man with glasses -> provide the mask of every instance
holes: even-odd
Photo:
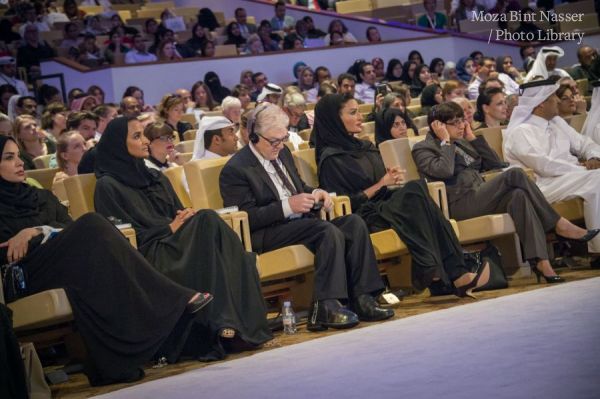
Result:
[[[271,104],[257,106],[249,121],[249,135],[250,143],[231,158],[222,170],[220,177],[220,190],[225,206],[236,206],[248,213],[253,250],[260,253],[296,244],[304,245],[315,254],[313,305],[309,317],[307,328],[311,331],[318,331],[330,328],[350,328],[362,321],[382,320],[393,316],[393,311],[380,308],[370,294],[383,288],[366,224],[358,215],[351,215],[324,222],[313,212],[318,204],[329,210],[332,206],[332,200],[326,191],[310,187],[302,181],[295,166],[291,153],[284,143],[290,138],[287,129],[289,119],[281,109]],[[339,301],[349,301],[353,306],[352,312]]]

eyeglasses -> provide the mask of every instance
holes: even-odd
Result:
[[[164,142],[173,142],[175,140],[175,136],[174,135],[171,135],[167,136],[159,136],[157,139]]]
[[[455,119],[454,121],[450,121],[444,123],[447,125],[454,126],[461,125],[467,122],[465,120],[464,118],[462,119]]]
[[[269,139],[265,138],[262,134],[258,133],[256,133],[258,136],[268,142],[272,147],[276,147],[283,143],[287,142],[289,139],[290,135],[288,133],[284,138],[280,139]]]

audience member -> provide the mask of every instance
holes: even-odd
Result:
[[[66,127],[66,130],[76,130],[86,141],[87,147],[88,149],[92,147],[96,144],[95,138],[98,124],[98,117],[94,113],[87,111],[80,112],[72,112],[68,115]]]
[[[344,73],[339,75],[337,80],[338,86],[338,93],[346,95],[347,94],[352,96],[356,98],[356,94],[355,90],[356,86],[356,77],[352,74],[348,73]]]
[[[280,0],[274,4],[275,12],[275,16],[271,19],[270,23],[273,29],[277,31],[283,31],[288,32],[294,29],[295,24],[295,20],[292,16],[286,15],[286,6],[284,1]]]
[[[18,94],[22,96],[26,96],[30,94],[25,82],[17,78],[17,74],[16,59],[10,56],[0,56],[0,82],[10,85],[15,88],[16,92],[15,94]]]
[[[87,95],[83,95],[80,97],[76,98],[71,102],[70,109],[72,111],[92,111],[98,104],[95,96]]]
[[[201,56],[202,52],[201,50],[203,46],[208,40],[207,32],[205,31],[205,27],[197,23],[191,29],[192,34],[190,38],[184,43],[190,51],[192,53],[196,56]]]
[[[93,109],[93,112],[98,118],[97,126],[94,138],[96,142],[98,142],[105,130],[108,123],[114,119],[118,114],[117,108],[115,104],[108,103],[99,105]]]
[[[558,116],[558,98],[555,93],[559,86],[552,80],[542,80],[529,83],[522,86],[523,91],[519,100],[519,105],[515,108],[504,137],[503,148],[505,157],[510,163],[533,169],[537,176],[536,182],[548,201],[552,203],[577,196],[582,198],[587,229],[596,229],[600,227],[600,196],[598,191],[600,186],[600,174],[597,170],[600,166],[600,145],[594,143],[590,138],[578,133]],[[588,244],[588,251],[596,256],[600,255],[600,237],[596,237]],[[552,136],[554,140],[548,140],[548,135]],[[600,261],[596,260],[597,266]]]
[[[475,72],[475,65],[473,59],[467,57],[463,57],[459,59],[459,60],[456,66],[456,70],[457,78],[464,83],[468,85],[471,81]]]
[[[204,328],[208,328],[213,338],[203,344],[212,359],[224,358],[225,351],[234,351],[237,342],[244,344],[246,349],[256,348],[273,337],[266,323],[266,307],[261,293],[255,255],[245,251],[240,240],[233,230],[213,211],[184,209],[167,178],[145,167],[143,159],[148,156],[148,141],[142,131],[141,123],[135,119],[117,118],[110,123],[98,147],[96,174],[98,178],[95,191],[96,209],[106,216],[112,215],[134,226],[137,234],[138,249],[159,271],[176,282],[215,294],[215,299],[207,311]]]
[[[379,112],[379,116],[375,118],[375,140],[377,146],[383,142],[389,140],[408,137],[408,129],[412,122],[408,116],[401,110],[395,107],[389,107]],[[413,130],[414,135],[418,135],[418,131]]]
[[[214,57],[215,55],[215,44],[213,41],[207,40],[201,47],[201,57],[207,58]]]
[[[422,91],[427,85],[432,83],[431,75],[428,66],[424,64],[420,64],[416,66],[412,82],[410,86],[411,97],[415,98],[420,96]]]
[[[163,172],[170,167],[176,166],[183,163],[179,154],[175,149],[174,142],[176,133],[170,124],[161,122],[150,122],[144,129],[144,135],[149,142],[148,147],[149,156],[144,161],[146,167]]]
[[[417,64],[417,65],[424,64],[425,64],[424,60],[420,52],[416,50],[411,50],[408,56],[408,61],[411,61]]]
[[[226,96],[221,103],[221,107],[224,118],[225,117],[237,126],[239,126],[242,112],[242,102],[238,98],[230,96]]]
[[[37,111],[37,103],[34,97],[30,96],[20,96],[16,102],[16,115],[29,115],[36,119],[38,118]]]
[[[59,170],[54,177],[52,185],[52,191],[58,196],[57,184],[62,183],[67,177],[78,175],[77,169],[82,157],[86,150],[86,143],[83,137],[77,132],[73,131],[69,131],[63,133],[58,139],[56,145],[56,161]]]
[[[0,136],[12,136],[13,134],[13,127],[11,122],[8,116],[2,113],[0,113]]]
[[[210,71],[205,74],[204,78],[204,82],[209,89],[214,101],[217,103],[222,103],[223,99],[231,94],[230,90],[222,85],[219,77],[214,71]]]
[[[499,79],[503,82],[506,89],[506,95],[514,94],[518,95],[519,91],[519,83],[518,83],[521,79],[520,73],[517,69],[513,64],[512,57],[508,56],[501,56],[496,58],[496,70],[499,75]]]
[[[381,36],[378,30],[375,26],[369,26],[366,31],[366,38],[369,43],[377,43],[382,41]]]
[[[53,48],[44,41],[39,39],[39,29],[34,25],[27,25],[23,35],[23,44],[17,49],[17,66],[25,68],[31,80],[40,75],[40,62],[55,57],[56,54]]]
[[[224,44],[228,45],[233,44],[239,48],[244,46],[246,42],[246,38],[242,35],[239,24],[236,22],[230,22],[226,28],[226,34],[227,38]]]
[[[37,157],[50,154],[55,153],[56,147],[54,142],[47,139],[45,134],[38,127],[36,120],[29,115],[21,115],[16,118],[14,122],[13,132],[13,136],[19,147],[20,157],[24,164],[24,169],[29,170],[36,169],[33,159]]]
[[[222,170],[220,177],[220,188],[225,206],[236,206],[248,213],[253,248],[260,253],[295,244],[303,244],[315,254],[313,303],[309,313],[307,329],[311,331],[320,331],[330,328],[349,328],[358,324],[360,320],[369,321],[382,320],[393,316],[394,312],[380,308],[374,297],[383,291],[384,286],[379,276],[368,229],[360,217],[354,214],[325,221],[315,217],[309,217],[310,209],[321,200],[325,209],[332,208],[332,201],[326,190],[310,188],[300,179],[290,152],[284,144],[288,137],[287,127],[289,123],[284,113],[276,106],[267,104],[256,107],[249,125],[250,143],[231,158]],[[339,300],[346,301],[353,311],[345,307]],[[265,175],[270,183],[265,185]]]
[[[417,63],[413,61],[407,61],[404,65],[402,75],[400,79],[405,85],[410,86],[414,77],[415,71],[417,67]]]
[[[489,266],[484,267],[480,275],[469,273],[465,267],[461,248],[450,224],[436,205],[430,199],[427,187],[423,180],[408,182],[404,187],[395,189],[390,187],[404,183],[404,171],[399,166],[386,169],[378,151],[371,142],[357,139],[353,136],[361,131],[362,118],[355,100],[348,96],[330,95],[325,97],[316,105],[315,118],[316,154],[319,182],[325,190],[350,197],[353,213],[363,219],[370,232],[392,228],[407,245],[412,257],[412,282],[417,289],[428,287],[436,278],[455,285],[457,296],[472,295],[470,290],[489,281]]]
[[[144,93],[142,89],[136,86],[128,86],[123,94],[123,98],[129,96],[133,97],[137,100],[140,107],[140,112],[149,112],[154,110],[152,106],[148,104],[145,104]]]
[[[248,38],[252,34],[256,33],[257,29],[256,25],[252,23],[248,23],[247,18],[247,13],[245,9],[241,7],[235,9],[234,14],[237,23],[238,23],[240,31],[243,37]]]
[[[243,84],[240,84],[235,86],[232,92],[232,96],[239,99],[241,103],[242,107],[243,110],[249,109],[248,108],[252,100],[250,96],[250,88]]]
[[[124,116],[135,116],[139,115],[141,111],[141,107],[138,101],[135,97],[131,96],[126,96],[121,100],[120,107],[120,114]]]
[[[328,32],[323,39],[325,43],[330,43],[332,40],[332,36],[334,32],[336,32],[341,35],[344,43],[358,43],[358,41],[345,25],[340,19],[333,19],[330,23],[328,28]]]
[[[464,97],[464,93],[465,87],[463,83],[456,80],[448,80],[445,84],[442,89],[442,96],[444,102],[450,101],[457,97]]]
[[[263,87],[268,83],[268,79],[266,75],[261,72],[257,72],[252,75],[252,82],[255,89],[255,91],[250,94],[252,101],[256,101],[258,96],[262,91]]]
[[[435,74],[435,79],[438,80],[442,78],[443,73],[445,65],[444,59],[438,58],[437,57],[432,59],[429,66],[429,70],[432,75]]]
[[[200,122],[198,131],[196,135],[192,159],[194,160],[201,159],[214,159],[232,155],[237,151],[238,145],[238,139],[236,132],[235,124],[227,118],[220,116],[214,117],[204,117]]]
[[[442,73],[442,79],[445,80],[459,80],[458,75],[456,68],[456,63],[452,62],[453,61],[449,61],[445,63],[445,65],[444,69]]]
[[[431,109],[435,106],[444,102],[441,85],[436,84],[430,84],[424,88],[421,94],[421,114],[428,115]]]
[[[67,108],[61,103],[50,103],[45,109],[41,118],[41,128],[44,129],[47,134],[47,138],[56,142],[62,133],[65,131],[68,112]]]
[[[473,130],[476,125],[474,119],[475,110],[474,110],[473,106],[469,100],[464,97],[457,97],[451,100],[459,105],[463,111],[465,123],[467,125]],[[479,127],[477,123],[477,128]]]
[[[324,66],[320,66],[315,69],[315,73],[316,81],[317,85],[320,85],[325,81],[331,80],[331,73],[327,67]]]
[[[507,122],[507,110],[506,95],[501,88],[488,88],[479,95],[477,102],[477,110],[474,116],[475,121],[481,122],[478,128],[485,128],[506,126]]]
[[[63,33],[64,37],[59,46],[59,48],[65,49],[69,49],[72,47],[78,48],[81,42],[80,29],[78,24],[74,22],[70,22],[65,24],[63,28]]]
[[[485,8],[479,4],[477,4],[476,0],[460,0],[460,3],[457,8],[453,15],[456,21],[457,25],[459,25],[459,21],[468,20],[473,21],[481,12],[485,13]]]
[[[191,92],[193,101],[197,109],[202,109],[210,111],[214,110],[217,106],[213,98],[209,87],[202,81],[197,81],[192,87]]]
[[[376,81],[382,81],[385,75],[385,64],[382,58],[378,57],[376,57],[371,60],[371,65],[372,63],[375,73],[376,77]]]
[[[306,102],[304,96],[297,92],[293,93],[287,93],[283,99],[282,109],[286,114],[289,120],[288,126],[289,140],[293,145],[295,150],[299,150],[299,144],[303,142],[303,138],[297,134],[301,131],[310,128],[307,116],[305,115],[306,107]]]
[[[70,306],[73,310],[74,322],[85,346],[87,367],[83,370],[92,386],[139,380],[143,377],[142,367],[149,362],[160,348],[162,354],[173,360],[185,355],[197,357],[203,354],[183,351],[189,336],[189,343],[211,337],[207,334],[191,333],[195,318],[188,314],[197,312],[211,300],[213,296],[195,293],[172,282],[153,270],[152,266],[136,252],[110,222],[94,213],[89,213],[72,222],[65,207],[48,191],[34,188],[24,183],[23,164],[19,157],[19,150],[13,139],[0,137],[0,192],[0,222],[3,227],[0,233],[0,241],[8,245],[0,250],[0,262],[4,264],[11,262],[25,262],[27,267],[27,281],[28,295],[59,287],[68,293]],[[128,342],[124,348],[121,342]],[[48,240],[51,233],[54,237]]]
[[[417,25],[423,27],[433,29],[446,29],[448,25],[448,21],[446,15],[440,12],[436,12],[437,0],[423,0],[423,6],[425,10],[425,14],[420,17],[417,21]]]
[[[600,75],[594,66],[597,62],[598,57],[598,53],[596,49],[588,45],[581,45],[577,51],[577,57],[580,64],[571,68],[570,74],[572,78],[576,80],[583,79],[588,79],[589,82],[600,79]],[[592,88],[590,84],[588,92],[583,94],[588,94],[592,92]]]
[[[311,39],[317,39],[322,38],[326,36],[326,33],[315,27],[313,19],[309,16],[304,16],[303,20],[307,25],[307,37]]]
[[[572,116],[576,114],[576,105],[573,92],[568,84],[561,84],[557,90],[556,94],[559,100],[558,105],[558,115],[564,119],[569,120]]]
[[[280,44],[281,38],[279,35],[273,33],[269,21],[262,21],[267,23],[264,23],[259,26],[257,33],[260,38],[265,52],[276,51],[281,50]]]
[[[172,41],[164,40],[158,45],[156,55],[158,61],[178,61],[184,59],[177,50],[175,45]]]
[[[442,181],[446,183],[450,216],[458,221],[494,213],[508,213],[512,218],[522,244],[524,258],[528,260],[532,269],[538,277],[543,276],[548,283],[565,282],[562,278],[557,276],[550,264],[546,244],[546,233],[553,230],[562,235],[571,238],[579,238],[585,235],[586,231],[576,226],[558,214],[546,200],[540,190],[521,168],[512,168],[487,181],[483,180],[480,173],[491,170],[502,168],[507,166],[489,146],[483,136],[475,136],[469,125],[465,123],[461,106],[450,101],[438,106],[428,119],[430,130],[425,140],[416,144],[411,151],[420,174],[429,180]]]
[[[124,58],[126,64],[131,64],[149,62],[153,62],[157,61],[157,57],[153,54],[148,52],[146,46],[146,42],[144,38],[141,34],[136,34],[133,39],[133,48],[125,54],[125,60]]]
[[[187,122],[181,120],[185,112],[184,99],[177,95],[167,94],[162,98],[158,107],[158,114],[161,119],[175,131],[178,136],[180,141],[184,141],[183,134],[189,130],[193,130],[193,125]]]
[[[257,98],[257,103],[266,102],[274,104],[279,105],[283,92],[282,88],[277,85],[271,83],[267,83],[263,88],[260,94]]]
[[[220,25],[211,9],[209,8],[201,8],[197,16],[199,24],[205,27],[211,32],[215,31]]]
[[[261,38],[256,34],[251,34],[247,39],[246,46],[242,53],[245,55],[256,55],[264,53],[264,47]]]
[[[538,77],[545,79],[555,75],[561,78],[570,76],[567,72],[560,68],[556,68],[557,60],[563,56],[564,56],[564,50],[556,45],[552,47],[542,47],[537,56],[531,68],[524,79],[525,83],[535,80]]]
[[[375,99],[375,90],[376,76],[374,68],[372,64],[367,62],[362,62],[359,67],[359,75],[358,84],[356,84],[354,97],[359,100],[363,103],[368,103],[373,104]]]
[[[9,100],[14,96],[19,95],[15,87],[9,84],[2,84],[0,87],[0,112],[5,114],[9,114]]]

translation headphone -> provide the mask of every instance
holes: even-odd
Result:
[[[268,104],[263,104],[265,105],[259,105],[255,110],[253,115],[252,115],[250,127],[250,131],[248,137],[249,141],[253,144],[257,144],[259,142],[260,138],[256,132],[255,131],[255,127],[257,118],[259,114],[269,106]]]

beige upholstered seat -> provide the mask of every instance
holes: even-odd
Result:
[[[186,122],[197,128],[198,125],[197,120],[195,114],[184,114],[181,119],[182,122]],[[184,139],[186,139],[184,134]]]
[[[47,154],[49,155],[45,155],[39,156],[33,159],[34,166],[38,169],[42,169],[49,168],[50,159],[52,158],[53,154]]]
[[[184,184],[185,175],[183,166],[175,166],[167,169],[163,172],[169,180],[179,199],[184,207],[187,208],[191,207],[191,201],[188,193]]]
[[[186,130],[183,135],[183,139],[186,141],[191,141],[195,140],[197,130]]]
[[[583,114],[579,114],[571,116],[567,121],[571,127],[577,131],[579,133],[581,133],[584,124],[587,117],[587,113],[581,113]]]
[[[422,116],[414,117],[413,122],[415,125],[419,130],[424,127],[427,127],[427,116],[425,115]]]
[[[181,153],[184,153],[193,152],[195,140],[187,140],[185,141],[179,142],[179,143],[175,145],[175,150]]]
[[[373,121],[369,121],[371,122],[364,122],[362,125],[361,135],[362,134],[369,134],[373,135],[375,132],[375,122]]]
[[[491,240],[498,247],[506,260],[505,265],[507,272],[514,273],[522,263],[521,253],[518,239],[512,219],[508,214],[493,214],[465,220],[457,222],[459,233],[458,237],[462,245]],[[390,140],[380,144],[380,150],[386,167],[401,166],[407,171],[407,181],[419,178],[418,171],[411,154],[411,150],[415,143],[424,139],[424,135],[415,137]],[[442,188],[438,188],[438,197],[443,197],[442,201],[437,201],[446,217],[450,217],[446,197],[444,183],[438,182]]]
[[[58,171],[58,168],[47,168],[43,169],[39,169],[27,170],[25,172],[27,178],[32,178],[39,182],[44,189],[51,190],[54,177]]]

